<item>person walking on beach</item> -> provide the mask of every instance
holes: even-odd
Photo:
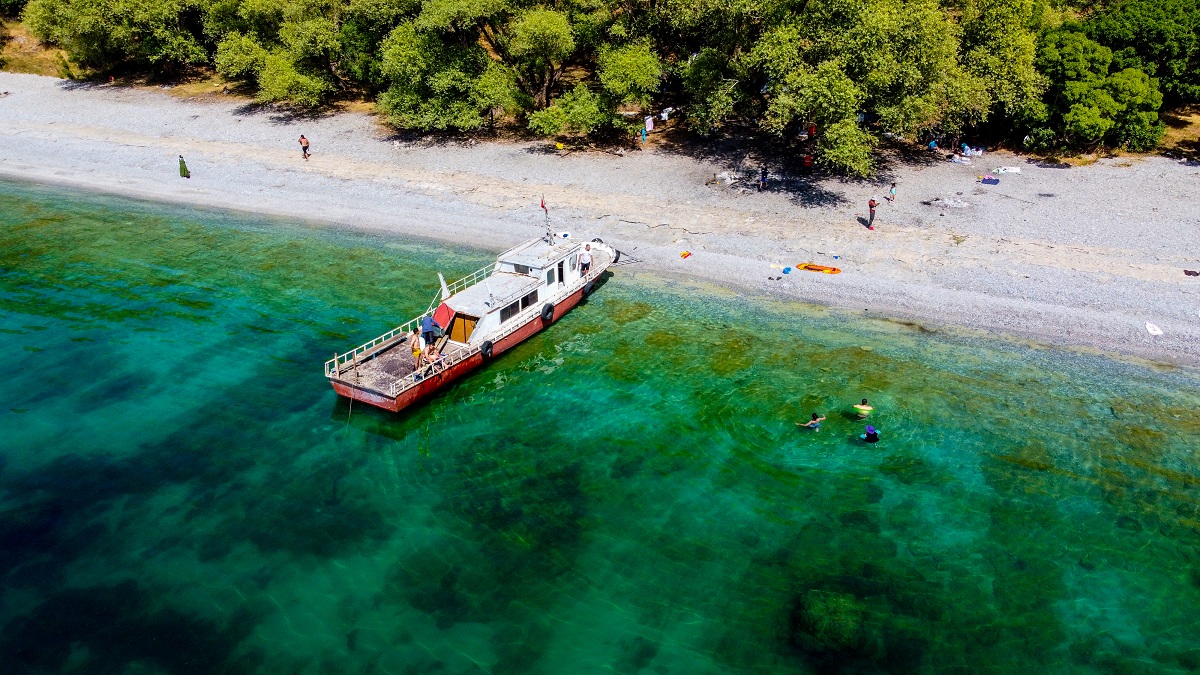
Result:
[[[767,186],[767,182],[768,172],[765,166],[760,168],[760,175],[758,185],[758,191],[761,192],[766,190]]]
[[[868,400],[864,398],[861,402],[861,404],[856,404],[853,406],[857,412],[859,418],[864,419],[868,417],[873,410],[873,407],[868,404]]]
[[[308,139],[304,135],[300,135],[299,139],[298,141],[302,149],[302,153],[303,157],[306,161],[309,160],[310,155],[309,151],[310,143]]]
[[[896,197],[897,185],[895,182],[892,182],[887,199],[890,203],[894,203]]]
[[[179,173],[180,177],[186,178],[190,179],[190,171],[188,168],[182,155],[179,155]]]
[[[823,416],[818,417],[818,413],[814,412],[808,422],[804,423],[797,422],[796,425],[811,429],[819,432],[820,428],[820,423],[827,418]]]
[[[875,199],[871,198],[868,205],[869,207],[869,215],[868,222],[867,226],[869,230],[874,230],[873,226],[873,222],[875,215],[877,203]]]

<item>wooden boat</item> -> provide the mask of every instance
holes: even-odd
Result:
[[[426,398],[552,324],[592,292],[599,277],[620,258],[620,252],[597,239],[581,244],[563,233],[555,235],[548,231],[545,237],[528,241],[499,255],[495,263],[449,285],[442,280],[441,291],[425,312],[375,339],[325,362],[325,376],[339,395],[395,412]],[[410,340],[425,316],[431,316],[446,335],[435,342],[442,357],[434,363],[414,363]],[[587,246],[594,260],[586,275],[578,259]]]

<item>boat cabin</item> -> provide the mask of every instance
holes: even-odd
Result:
[[[557,303],[570,284],[582,276],[579,265],[579,257],[583,247],[579,243],[552,239],[548,242],[543,239],[524,243],[501,254],[494,265],[491,275],[446,298],[434,312],[434,320],[446,329],[449,341],[472,346],[483,339],[471,340],[474,335],[488,335],[510,322],[518,325],[529,319],[529,313],[539,313],[545,303]],[[514,321],[519,316],[523,317],[521,321]]]

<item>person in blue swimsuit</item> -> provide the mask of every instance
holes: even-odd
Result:
[[[827,418],[823,416],[819,417],[817,413],[813,412],[811,418],[811,420],[805,423],[797,422],[797,426],[802,426],[806,428],[812,429],[815,431],[819,431],[820,427],[820,423]]]

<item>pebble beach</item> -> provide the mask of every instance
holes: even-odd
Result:
[[[896,321],[919,331],[982,332],[1028,342],[1127,356],[1162,364],[1200,365],[1200,279],[1184,271],[1200,271],[1200,218],[1189,205],[1200,174],[1200,164],[1160,157],[1113,157],[1084,166],[1051,163],[1004,152],[984,154],[969,165],[889,157],[878,180],[804,179],[772,171],[767,192],[712,177],[755,174],[762,163],[744,153],[702,153],[660,142],[625,153],[557,150],[551,142],[475,141],[398,135],[369,115],[350,112],[300,118],[225,95],[186,100],[156,89],[82,85],[45,77],[3,73],[0,81],[0,162],[0,177],[160,201],[254,212],[498,251],[544,231],[540,200],[544,194],[554,229],[615,244],[633,264],[619,270],[682,284],[699,284]],[[840,268],[838,276],[783,270],[808,261]],[[869,198],[880,202],[873,232],[864,226]],[[301,133],[312,141],[312,160],[303,160],[297,140]],[[185,156],[192,178],[179,178],[177,156]],[[892,181],[899,183],[894,204],[883,200]],[[1000,182],[984,185],[979,177],[991,174]]]

